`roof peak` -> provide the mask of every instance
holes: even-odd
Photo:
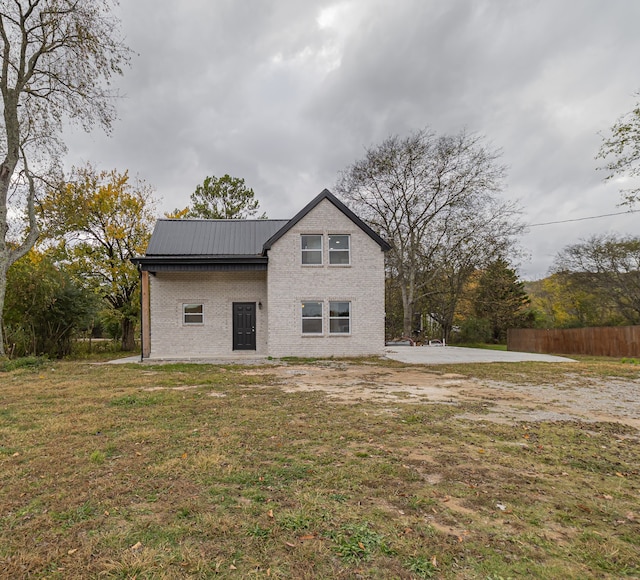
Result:
[[[323,201],[327,200],[359,227],[377,243],[383,251],[388,251],[391,247],[388,243],[365,223],[351,210],[330,191],[326,188],[312,200],[268,240],[265,243],[263,247],[263,253],[270,249],[273,244],[288,231],[292,228],[310,212]]]

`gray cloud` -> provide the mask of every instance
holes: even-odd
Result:
[[[190,192],[208,175],[229,173],[246,179],[271,217],[289,217],[324,187],[331,187],[342,169],[362,155],[365,147],[392,135],[428,126],[439,132],[456,132],[463,128],[485,135],[492,145],[502,149],[509,171],[505,196],[522,202],[526,220],[533,223],[615,212],[619,197],[615,184],[604,184],[594,157],[600,145],[599,131],[606,131],[617,118],[632,107],[640,79],[635,77],[640,41],[635,29],[640,17],[640,3],[621,0],[510,1],[468,0],[359,0],[298,2],[294,0],[247,1],[243,2],[194,0],[178,3],[138,0],[122,4],[120,14],[129,45],[139,53],[119,85],[125,97],[119,105],[120,118],[111,137],[70,133],[68,165],[89,161],[101,167],[127,169],[151,183],[162,200],[162,211],[187,204]],[[592,233],[604,231],[638,232],[630,215],[533,229],[522,240],[532,259],[521,266],[526,277],[543,276],[557,250]]]

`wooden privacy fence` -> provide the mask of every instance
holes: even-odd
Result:
[[[598,327],[563,329],[509,329],[507,336],[507,349],[511,351],[532,352],[538,353],[575,354],[618,357],[640,357],[640,326],[622,326],[620,327]]]

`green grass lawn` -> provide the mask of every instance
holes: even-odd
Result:
[[[265,367],[248,375],[245,368],[202,365],[123,366],[57,362],[0,372],[0,578],[467,578],[493,580],[512,578],[631,578],[640,576],[640,448],[638,430],[615,423],[549,422],[507,424],[461,419],[465,404],[337,403],[321,393],[284,393]],[[563,373],[640,378],[640,368],[614,361],[586,360],[580,365],[470,365],[446,370],[509,381],[558,379]]]

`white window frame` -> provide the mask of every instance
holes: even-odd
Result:
[[[336,234],[329,234],[328,238],[329,238],[328,244],[329,250],[329,266],[351,266],[351,254],[350,250],[351,246],[350,241],[350,234]],[[331,239],[335,237],[343,237],[347,239],[347,248],[331,248]],[[349,260],[345,263],[332,263],[332,255],[336,255],[338,252],[342,253],[346,252]]]
[[[199,303],[194,302],[192,303],[182,303],[182,323],[189,326],[198,325],[200,326],[204,324],[204,303]],[[194,317],[196,316],[200,316],[200,321],[195,321],[187,320],[188,316]],[[198,308],[199,306],[200,312],[187,312],[187,308]]]
[[[334,335],[342,335],[346,336],[351,334],[352,322],[352,305],[351,301],[347,300],[330,300],[329,303],[329,334]],[[331,316],[333,303],[343,303],[348,305],[348,317],[340,316]],[[331,325],[332,321],[343,321],[348,320],[348,331],[333,331]]]
[[[300,238],[301,242],[300,249],[301,247],[301,262],[303,266],[309,266],[313,267],[322,266],[324,262],[323,256],[324,252],[324,236],[321,234],[301,234]],[[312,237],[320,239],[320,248],[308,249],[304,248],[304,237]],[[319,253],[320,257],[320,263],[305,263],[304,258],[305,254],[311,254],[314,253]]]
[[[301,328],[301,333],[306,336],[322,336],[324,333],[324,305],[323,301],[319,300],[302,300],[300,304]],[[305,304],[320,304],[320,316],[304,316],[304,310]],[[304,324],[305,320],[310,321],[320,320],[320,332],[311,332],[305,331]]]

